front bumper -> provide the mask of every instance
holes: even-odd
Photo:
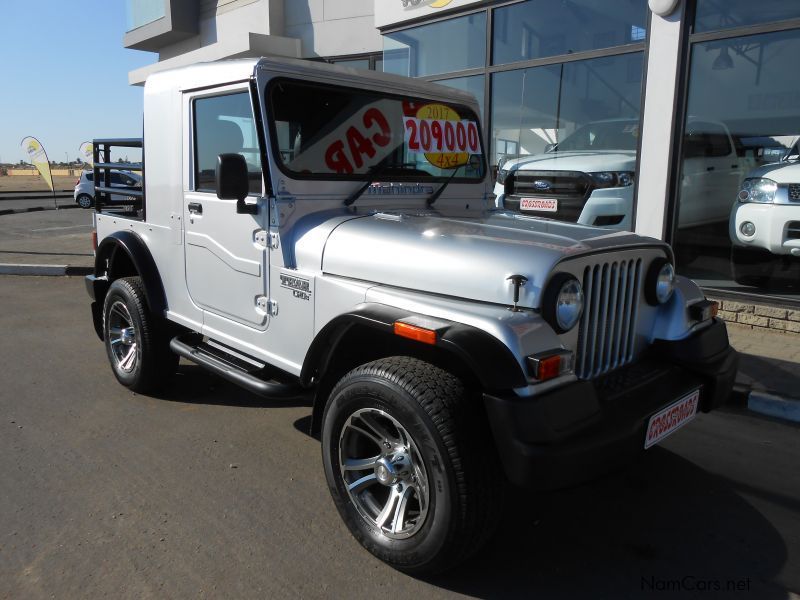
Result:
[[[700,411],[708,412],[724,404],[730,395],[736,375],[738,355],[729,345],[724,323],[716,320],[712,325],[688,339],[675,342],[657,341],[644,358],[632,365],[594,381],[580,381],[528,400],[511,394],[505,396],[484,394],[484,400],[497,447],[507,475],[514,484],[540,489],[555,489],[590,479],[623,464],[643,449],[647,424],[652,415],[695,390],[700,389]]]
[[[761,249],[776,255],[789,255],[800,250],[800,239],[791,237],[789,224],[800,221],[800,204],[781,204],[737,203],[734,207],[730,221],[730,236],[733,243],[738,245],[755,249]],[[755,233],[751,236],[745,236],[741,231],[741,225],[745,222],[751,222],[755,227]]]

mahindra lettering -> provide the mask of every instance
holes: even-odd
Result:
[[[499,522],[506,483],[548,490],[599,475],[725,402],[731,390],[737,360],[714,306],[691,281],[675,275],[670,247],[657,240],[495,208],[475,98],[462,92],[415,80],[302,61],[263,59],[204,64],[150,76],[145,88],[143,189],[130,189],[130,204],[109,203],[111,173],[132,167],[107,161],[114,146],[142,146],[142,140],[95,139],[96,265],[87,283],[95,326],[118,382],[141,394],[165,385],[182,357],[273,401],[313,397],[311,432],[321,438],[323,468],[334,503],[351,533],[371,553],[402,571],[425,574],[446,569],[477,551]],[[536,208],[546,213],[555,206],[542,201]]]

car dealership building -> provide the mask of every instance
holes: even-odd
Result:
[[[723,317],[746,325],[800,332],[800,168],[797,143],[800,136],[800,82],[794,62],[800,54],[800,2],[793,0],[293,0],[128,0],[128,28],[124,46],[158,53],[159,62],[129,73],[131,84],[143,84],[148,73],[198,62],[248,56],[275,55],[308,58],[426,79],[474,93],[481,105],[489,163],[501,177],[496,188],[507,208],[610,227],[627,228],[672,242],[680,272],[693,277],[715,298],[723,298]],[[603,207],[599,212],[588,212],[589,204]]]

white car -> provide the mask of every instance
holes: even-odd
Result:
[[[505,208],[582,224],[632,230],[631,222],[639,130],[639,119],[611,119],[586,124],[559,143],[547,147],[544,153],[510,159],[501,165],[494,190],[497,206]],[[723,123],[694,119],[689,120],[683,151],[684,155],[679,226],[684,228],[726,221],[730,213],[732,197],[746,168],[738,155],[735,142]]]
[[[84,170],[76,184],[74,191],[74,198],[77,204],[82,208],[90,208],[94,206],[95,188],[93,177],[93,171]],[[142,178],[140,174],[129,171],[111,172],[111,187],[127,187],[132,186],[142,188]],[[111,194],[111,201],[118,202],[129,202],[134,199],[132,196],[120,194]]]
[[[729,228],[732,244],[732,267],[734,278],[740,284],[761,286],[767,283],[780,263],[786,263],[793,257],[800,257],[800,150],[796,145],[781,162],[765,165],[750,172],[742,184],[730,217]]]

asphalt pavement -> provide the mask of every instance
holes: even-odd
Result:
[[[416,579],[394,571],[372,557],[351,538],[334,509],[322,473],[319,443],[307,435],[308,403],[273,403],[257,398],[187,363],[160,398],[132,394],[116,382],[91,324],[88,301],[81,278],[0,277],[0,365],[0,598],[230,598],[298,597],[501,598],[711,598],[796,599],[800,588],[800,428],[795,424],[776,421],[733,409],[702,415],[625,470],[592,483],[548,495],[512,489],[505,503],[500,531],[483,551],[455,571],[434,578]]]

